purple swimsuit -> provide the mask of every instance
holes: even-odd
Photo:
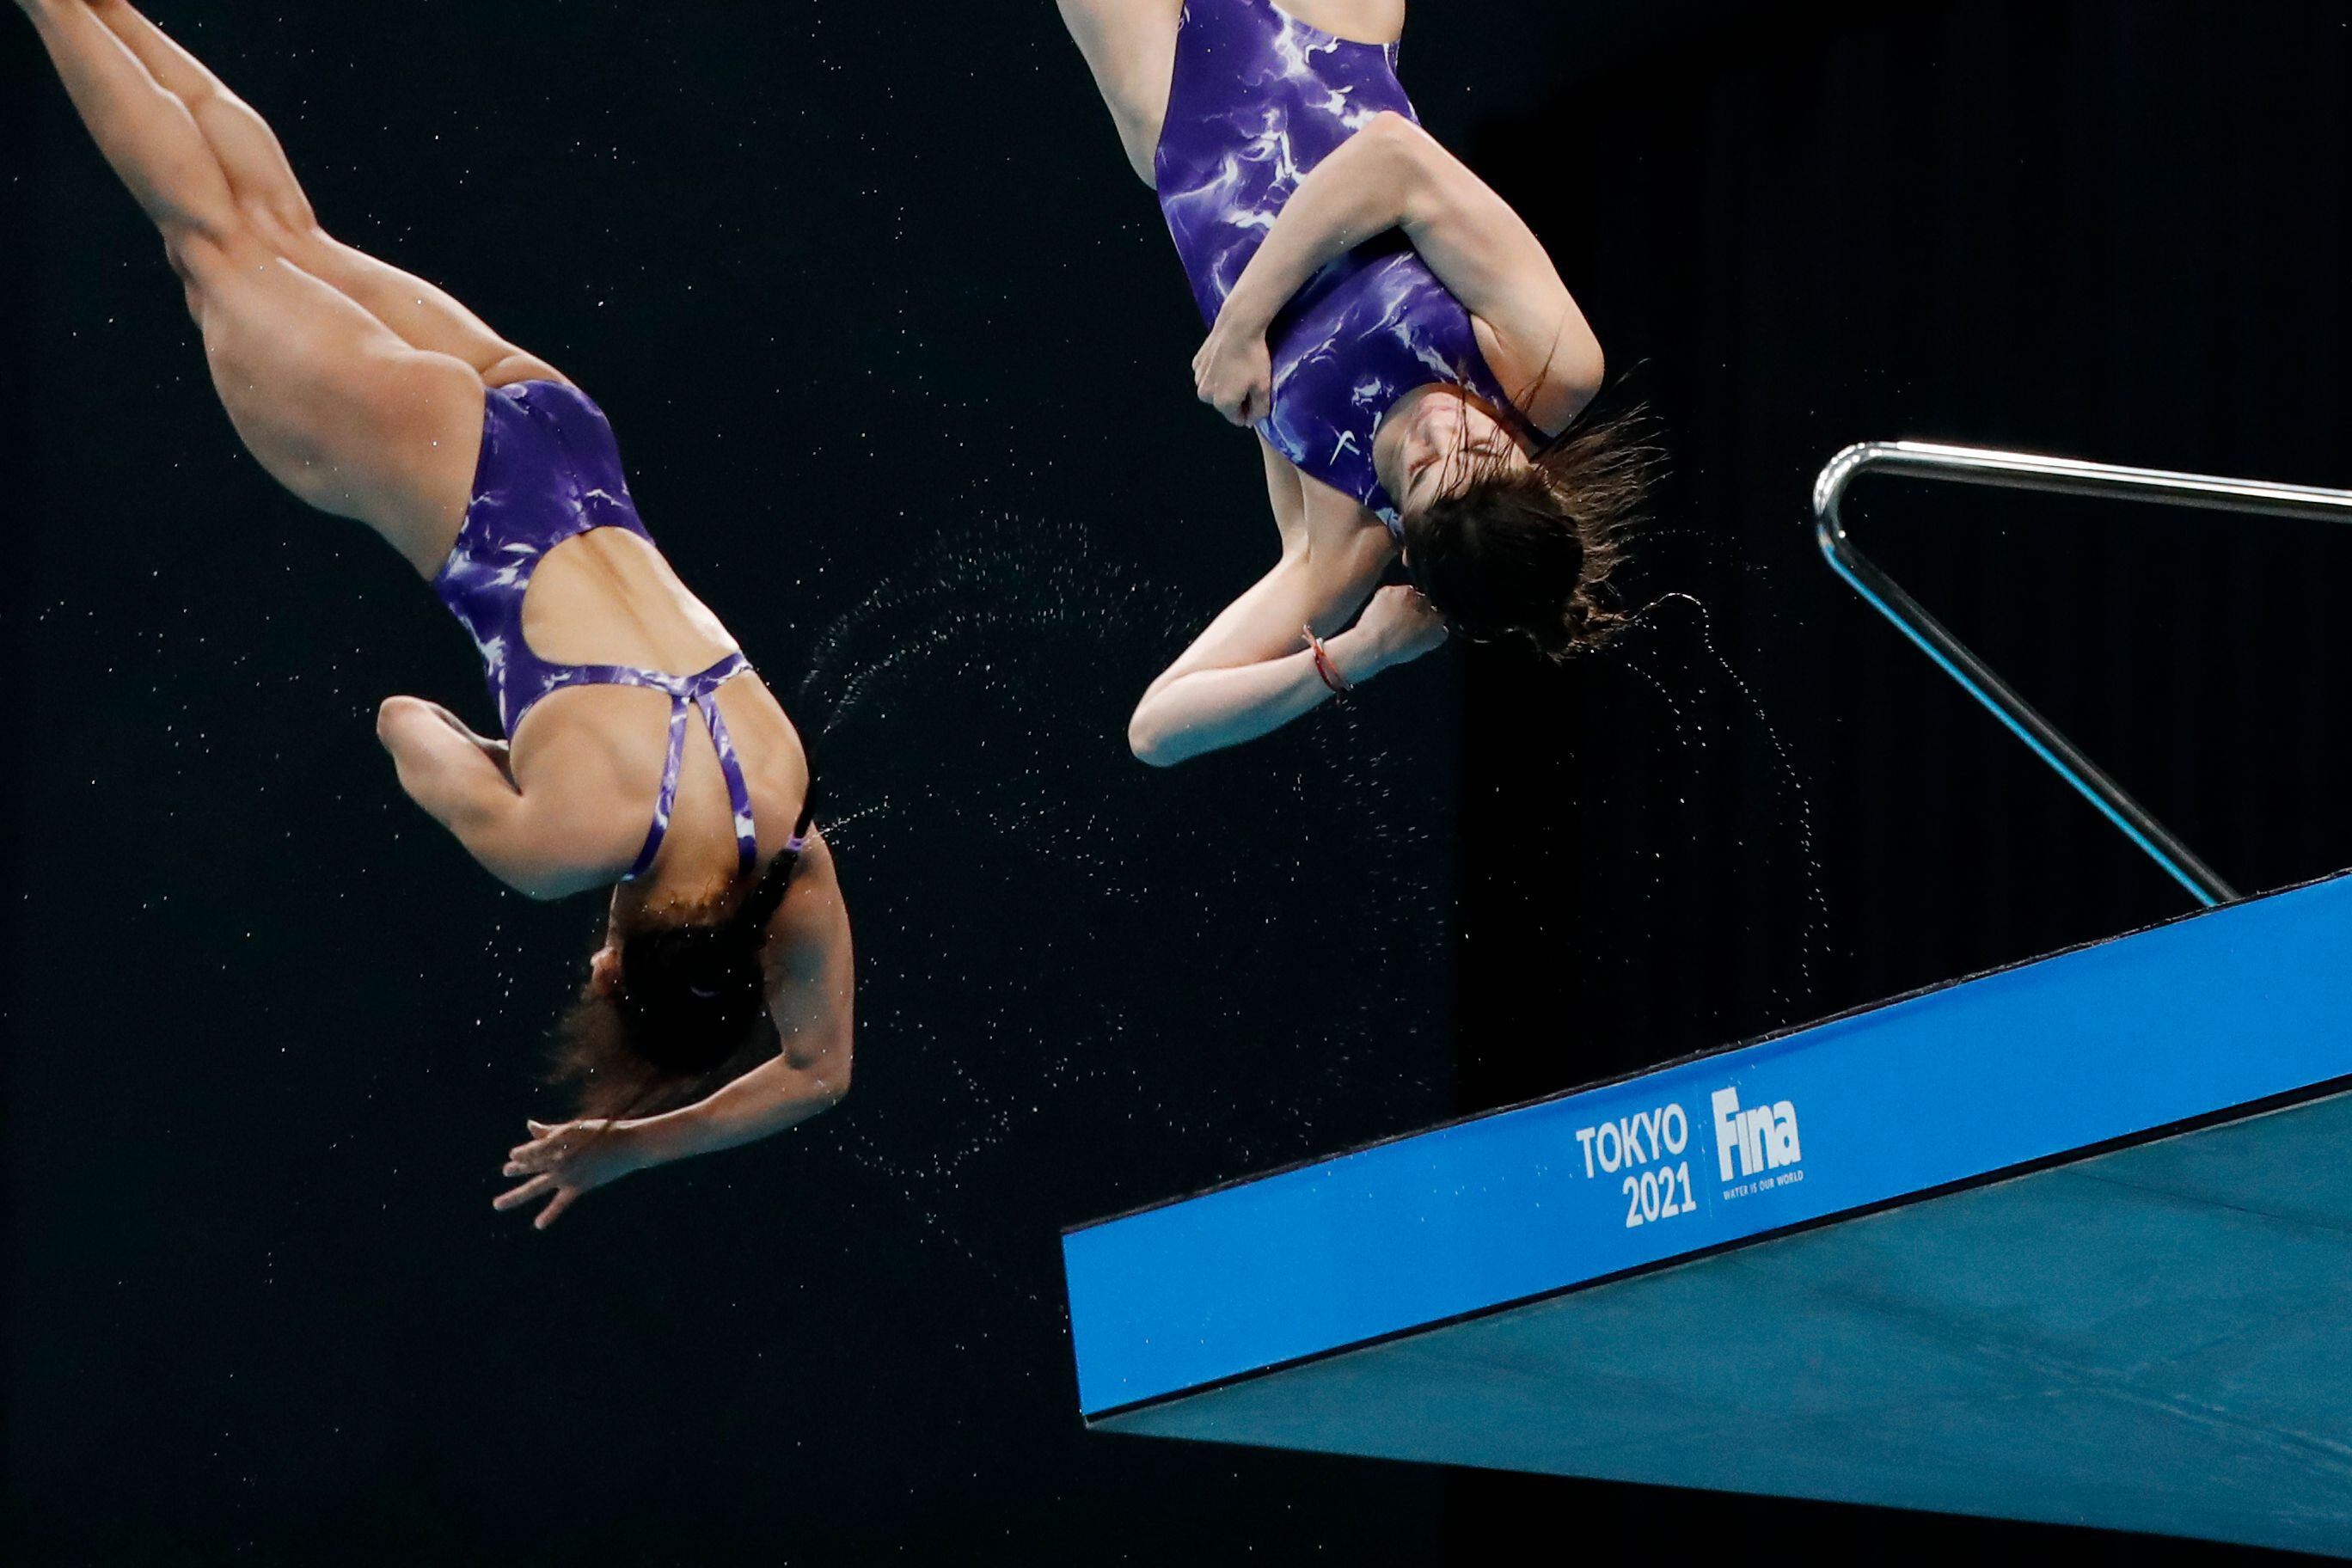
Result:
[[[509,738],[529,710],[551,692],[571,685],[635,685],[666,692],[671,700],[667,752],[651,826],[627,880],[650,869],[667,834],[682,769],[689,709],[698,710],[710,735],[732,805],[740,871],[748,876],[757,865],[758,844],[748,783],[714,698],[719,686],[751,668],[739,650],[695,675],[682,677],[625,666],[558,664],[538,657],[523,637],[521,611],[532,575],[541,560],[560,543],[593,529],[616,526],[652,542],[628,493],[614,437],[602,410],[576,388],[559,382],[535,381],[486,390],[483,436],[471,500],[447,560],[434,581],[436,595],[471,635],[484,661],[488,687]],[[801,849],[806,815],[786,852]]]
[[[1383,109],[1417,119],[1395,72],[1396,47],[1349,41],[1307,25],[1264,0],[1188,0],[1181,23],[1170,100],[1154,163],[1158,197],[1205,322],[1211,323],[1299,182],[1325,157]],[[1257,428],[1272,446],[1304,472],[1360,500],[1398,534],[1398,511],[1373,468],[1372,437],[1382,416],[1405,393],[1435,381],[1463,385],[1508,415],[1512,407],[1478,348],[1469,312],[1393,230],[1324,266],[1276,318],[1267,335],[1273,367],[1273,412]]]

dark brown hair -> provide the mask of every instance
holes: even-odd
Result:
[[[1555,661],[1603,644],[1626,626],[1608,582],[1625,554],[1628,535],[1643,521],[1648,489],[1662,462],[1645,413],[1638,408],[1569,430],[1519,466],[1501,453],[1476,456],[1461,488],[1402,521],[1410,576],[1420,592],[1454,629],[1475,640],[1522,640]]]
[[[706,1084],[731,1077],[772,1044],[762,952],[769,924],[782,900],[797,857],[781,853],[747,893],[740,881],[705,906],[666,909],[620,934],[618,971],[608,984],[591,980],[560,1024],[552,1078],[578,1085],[577,1116],[587,1119],[651,1115],[698,1097]]]

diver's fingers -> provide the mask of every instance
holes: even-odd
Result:
[[[494,1209],[503,1212],[515,1208],[543,1194],[556,1185],[556,1178],[551,1174],[542,1173],[497,1197],[494,1201]]]
[[[550,1140],[518,1146],[509,1152],[507,1174],[518,1174],[540,1171],[548,1167],[561,1153],[560,1146]]]
[[[600,1125],[583,1122],[551,1126],[531,1121],[535,1133],[531,1140],[510,1150],[509,1159],[531,1169],[539,1169],[562,1158],[578,1148],[591,1131]]]
[[[557,1194],[540,1213],[533,1222],[535,1229],[545,1230],[576,1200],[583,1189],[565,1187],[559,1190]]]

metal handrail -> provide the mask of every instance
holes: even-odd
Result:
[[[2022,453],[1918,442],[1858,443],[1838,453],[1818,476],[1813,499],[1817,539],[1832,569],[2204,906],[2233,900],[2240,896],[1853,544],[1839,513],[1846,489],[1862,473],[1875,472],[2002,488],[2166,503],[2200,509],[2352,522],[2352,491],[2114,466]]]

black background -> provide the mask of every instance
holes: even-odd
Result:
[[[1196,325],[1150,195],[1134,184],[1053,7],[402,1],[304,10],[171,0],[152,11],[275,121],[331,228],[440,282],[583,384],[614,416],[649,524],[822,743],[864,984],[857,1093],[800,1135],[599,1192],[543,1237],[488,1210],[499,1154],[538,1110],[537,1047],[597,922],[593,900],[541,908],[499,892],[399,796],[370,728],[381,695],[415,689],[488,721],[472,654],[388,551],[278,494],[234,446],[154,239],[80,135],[20,23],[0,43],[10,416],[8,954],[6,1548],[18,1562],[1493,1561],[1513,1538],[1795,1562],[1842,1550],[2060,1548],[2097,1562],[2221,1562],[2225,1550],[1844,1510],[1087,1436],[1076,1424],[1055,1245],[1060,1225],[2166,917],[2183,897],[1828,575],[1805,527],[1811,474],[1848,441],[1913,435],[2339,485],[2347,17],[2318,4],[1650,5],[1511,0],[1416,7],[1403,68],[1428,122],[1528,215],[1674,453],[1633,599],[1675,593],[1618,651],[1556,673],[1490,649],[1447,649],[1271,742],[1157,775],[1123,754],[1126,706],[1185,634],[1271,557],[1254,452],[1188,398]],[[1852,513],[1872,551],[2225,875],[2266,889],[2349,863],[2341,531],[1872,482]]]

